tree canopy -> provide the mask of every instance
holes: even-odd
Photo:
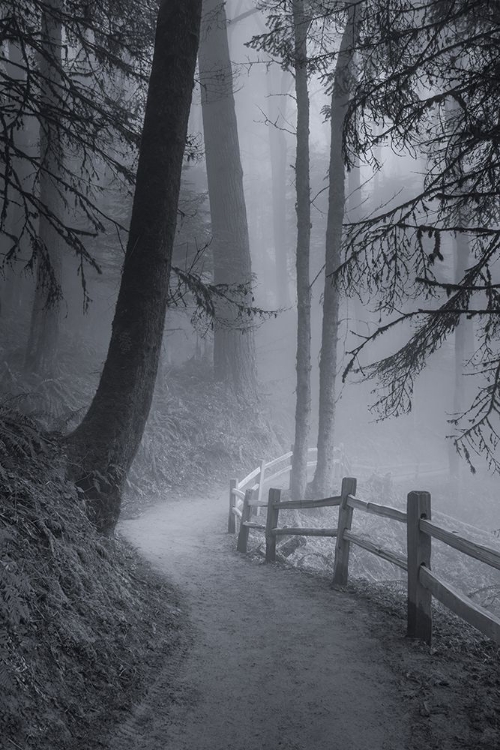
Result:
[[[5,239],[1,265],[4,269],[22,254],[23,266],[31,268],[37,260],[47,265],[47,280],[51,279],[49,255],[39,239],[38,218],[43,215],[65,243],[81,258],[82,280],[85,262],[96,265],[84,239],[103,231],[109,218],[102,207],[100,197],[105,186],[104,173],[108,182],[117,181],[129,190],[134,178],[134,161],[139,142],[141,118],[151,60],[156,9],[154,2],[145,2],[138,14],[133,3],[105,0],[101,2],[45,0],[34,3],[29,0],[4,0],[0,5],[0,91],[3,101],[0,128],[0,147],[4,163],[0,184],[0,233]],[[60,143],[58,163],[49,176],[65,209],[62,215],[56,215],[39,191],[40,179],[48,163],[39,157],[39,131],[55,133]],[[44,30],[49,24],[61,28],[62,55],[48,54]],[[61,290],[47,282],[48,296],[59,297]],[[14,209],[19,215],[14,229],[9,221]]]
[[[428,358],[457,327],[463,316],[474,319],[477,346],[466,370],[477,374],[477,392],[464,414],[452,415],[456,447],[470,462],[472,451],[485,454],[493,467],[500,468],[494,451],[499,439],[500,353],[498,349],[499,299],[495,268],[499,247],[499,129],[500,81],[498,61],[500,13],[497,4],[482,0],[438,0],[423,4],[396,0],[390,3],[374,2],[356,4],[360,32],[356,52],[357,65],[356,80],[344,124],[344,154],[348,166],[359,156],[378,168],[374,151],[379,142],[389,143],[393,150],[420,158],[424,166],[412,194],[375,211],[372,215],[346,229],[344,262],[338,273],[346,287],[370,294],[387,321],[353,350],[346,372],[355,369],[369,343],[404,320],[412,319],[414,328],[405,345],[394,354],[357,372],[379,379],[380,391],[375,406],[382,415],[398,414],[410,409],[414,377],[422,370]],[[470,247],[470,263],[460,279],[452,284],[443,267],[443,244],[459,236],[465,237]]]
[[[380,316],[380,325],[351,349],[344,377],[351,373],[377,380],[375,410],[381,418],[408,412],[412,407],[413,383],[429,358],[457,328],[462,318],[473,319],[477,348],[464,368],[476,376],[477,391],[463,413],[451,415],[455,446],[471,464],[472,453],[484,454],[493,468],[500,469],[495,453],[500,434],[500,353],[498,349],[499,288],[495,266],[499,248],[499,137],[500,79],[498,63],[500,11],[497,3],[486,0],[433,0],[423,3],[406,0],[362,0],[358,2],[312,0],[303,4],[309,14],[308,66],[310,73],[320,75],[328,88],[334,87],[336,62],[340,49],[340,35],[350,14],[358,30],[347,53],[353,56],[350,77],[344,82],[350,93],[343,124],[343,155],[347,170],[360,162],[380,170],[379,149],[382,145],[413,160],[413,173],[406,190],[358,221],[344,224],[343,257],[331,280],[348,294],[356,294]],[[268,32],[253,38],[250,45],[273,55],[287,68],[293,59],[289,1],[263,0],[258,6],[267,13]],[[369,344],[409,320],[412,328],[404,346],[382,360],[373,361]],[[448,278],[444,249],[458,240],[468,243],[470,259],[459,279]]]

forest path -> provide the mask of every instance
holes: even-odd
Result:
[[[225,533],[227,497],[174,502],[154,507],[139,518],[121,522],[120,531],[159,569],[183,590],[195,632],[189,655],[178,663],[158,664],[158,677],[143,702],[115,735],[109,750],[404,750],[408,745],[408,720],[398,696],[396,678],[386,663],[380,641],[370,634],[370,618],[362,603],[341,592],[331,590],[326,581],[277,565],[266,565],[239,555],[235,550],[236,538]]]

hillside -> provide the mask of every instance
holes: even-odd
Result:
[[[58,380],[25,379],[20,368],[4,368],[2,383],[3,401],[0,405],[0,657],[0,725],[3,729],[0,747],[45,750],[93,750],[102,732],[120,719],[147,688],[156,664],[168,662],[173,652],[177,661],[188,646],[189,634],[180,594],[124,541],[96,536],[74,487],[65,481],[64,457],[60,447],[60,429],[70,430],[91,395],[91,383],[71,375],[67,361],[63,357]],[[197,489],[207,491],[227,474],[228,466],[246,467],[278,447],[276,434],[255,404],[239,403],[211,381],[201,363],[188,362],[184,367],[168,372],[168,380],[160,379],[142,445],[129,478],[122,515],[133,517],[160,499],[184,496]]]
[[[143,690],[155,663],[183,652],[187,646],[185,619],[177,591],[162,577],[158,576],[125,542],[99,538],[93,531],[74,488],[65,482],[62,460],[56,441],[43,437],[32,421],[5,407],[0,410],[0,488],[1,502],[0,525],[1,560],[0,577],[0,702],[1,748],[29,750],[95,750],[104,731],[126,713]]]
[[[290,628],[288,596],[298,597],[295,615],[297,634],[290,633],[290,662],[277,682],[287,685],[291,668],[306,669],[312,654],[303,653],[300,635],[314,605],[320,619],[312,648],[314,652],[336,648],[332,633],[338,608],[353,615],[370,630],[389,683],[401,685],[402,708],[410,715],[408,748],[425,746],[494,749],[499,736],[498,695],[498,649],[438,607],[433,651],[405,640],[405,590],[394,569],[361,552],[352,554],[352,583],[340,602],[328,591],[332,543],[314,538],[287,560],[294,566],[314,572],[314,579],[299,572],[259,566],[263,558],[254,553],[263,538],[253,534],[254,554],[245,559],[235,555],[235,538],[225,535],[226,491],[216,497],[212,487],[232,472],[240,475],[264,455],[274,455],[279,444],[262,413],[254,413],[251,405],[234,403],[190,364],[170,374],[168,385],[157,391],[155,405],[128,489],[124,517],[120,527],[161,572],[157,572],[121,537],[112,541],[95,535],[73,486],[66,483],[58,433],[43,433],[35,421],[10,407],[7,400],[0,409],[0,537],[2,548],[0,576],[1,657],[0,748],[30,750],[123,750],[123,746],[153,748],[175,729],[176,721],[189,728],[188,737],[196,737],[204,712],[206,685],[197,687],[198,676],[225,668],[229,651],[235,658],[235,683],[247,684],[247,659],[264,658],[270,620]],[[475,580],[469,579],[473,566],[437,553],[435,563],[456,582],[465,581],[468,593],[475,589],[478,602],[495,607],[499,587],[478,568]],[[362,514],[358,531],[397,549],[404,544],[399,526]],[[221,629],[238,635],[233,647],[222,640],[209,654],[205,647]],[[360,484],[361,495],[376,500],[382,488],[377,478]],[[361,627],[346,654],[348,664],[366,635]],[[385,487],[390,503],[401,505],[400,488]],[[452,734],[447,717],[460,711],[460,727]],[[381,669],[368,658],[359,670]],[[319,636],[326,624],[330,640],[324,643]],[[325,519],[319,516],[306,525],[324,525]],[[252,595],[246,588],[255,576]],[[279,600],[284,613],[274,613]],[[341,625],[338,637],[345,644]]]

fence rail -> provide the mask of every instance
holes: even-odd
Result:
[[[260,507],[267,507],[267,502],[262,501],[264,486],[291,472],[291,461],[294,451],[290,451],[268,462],[262,460],[259,466],[241,480],[230,479],[229,497],[228,533],[236,533],[236,517],[241,518],[242,506],[245,495],[245,491],[249,489],[257,493],[256,503],[251,503]],[[343,447],[334,448],[334,462],[337,477],[340,477],[348,469]],[[310,468],[316,465],[316,460],[311,458],[306,464]],[[311,448],[307,453],[312,456],[317,453],[317,448]],[[269,470],[284,463],[279,470],[269,474]]]
[[[240,509],[234,502],[230,507],[230,518],[241,517],[237,548],[242,554],[247,551],[250,529],[264,531],[266,542],[266,562],[274,562],[276,558],[277,537],[297,535],[335,538],[335,550],[333,584],[342,587],[348,583],[350,547],[353,544],[407,571],[407,634],[431,644],[432,634],[432,597],[491,639],[500,645],[500,618],[483,608],[431,570],[432,538],[437,540],[462,553],[500,571],[500,552],[443,528],[431,520],[431,493],[413,491],[408,494],[406,513],[389,505],[364,501],[356,496],[357,479],[348,477],[342,479],[341,495],[314,500],[281,501],[281,489],[270,488],[267,503],[262,501],[262,482],[246,489],[244,493],[239,488],[244,485],[231,479],[230,497],[239,499],[243,493],[243,502]],[[406,557],[353,533],[351,529],[354,511],[369,513],[405,524],[407,529],[407,553]],[[280,528],[278,524],[280,510],[313,508],[339,507],[338,528]],[[266,525],[252,521],[252,510],[267,506]],[[260,467],[260,474],[252,473],[252,478],[266,476]],[[279,460],[266,465],[277,465]]]

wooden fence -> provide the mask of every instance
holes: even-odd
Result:
[[[262,460],[259,466],[241,480],[231,479],[229,489],[229,500],[228,533],[236,533],[236,518],[241,519],[242,512],[241,508],[245,495],[245,491],[249,489],[257,493],[257,508],[267,507],[267,503],[262,504],[264,482],[267,484],[291,472],[291,460],[293,456],[293,450],[275,459],[268,462]],[[347,462],[342,445],[334,449],[334,456],[335,474],[339,479],[347,469]],[[308,452],[309,458],[307,465],[309,469],[315,466],[317,462],[315,456],[317,449],[312,447]]]
[[[353,544],[407,571],[408,591],[407,630],[408,636],[418,638],[430,644],[432,632],[431,600],[433,596],[460,617],[500,645],[500,619],[472,601],[469,597],[449,584],[431,569],[432,538],[436,539],[457,550],[500,571],[500,551],[479,544],[431,522],[431,497],[429,492],[413,491],[408,494],[406,513],[388,505],[364,501],[356,496],[357,479],[344,477],[340,495],[318,500],[282,501],[280,489],[270,489],[267,502],[262,500],[262,488],[247,487],[245,492],[238,490],[237,499],[242,499],[241,508],[235,507],[241,520],[238,538],[238,551],[246,553],[250,528],[265,531],[266,547],[266,562],[274,562],[276,558],[276,544],[278,536],[287,535],[335,537],[335,549],[333,585],[345,586],[348,581],[350,546]],[[407,525],[407,557],[401,556],[351,532],[354,510],[373,514]],[[337,528],[280,528],[278,524],[280,509],[324,508],[339,507],[338,524]],[[252,510],[267,506],[266,525],[252,519]]]

